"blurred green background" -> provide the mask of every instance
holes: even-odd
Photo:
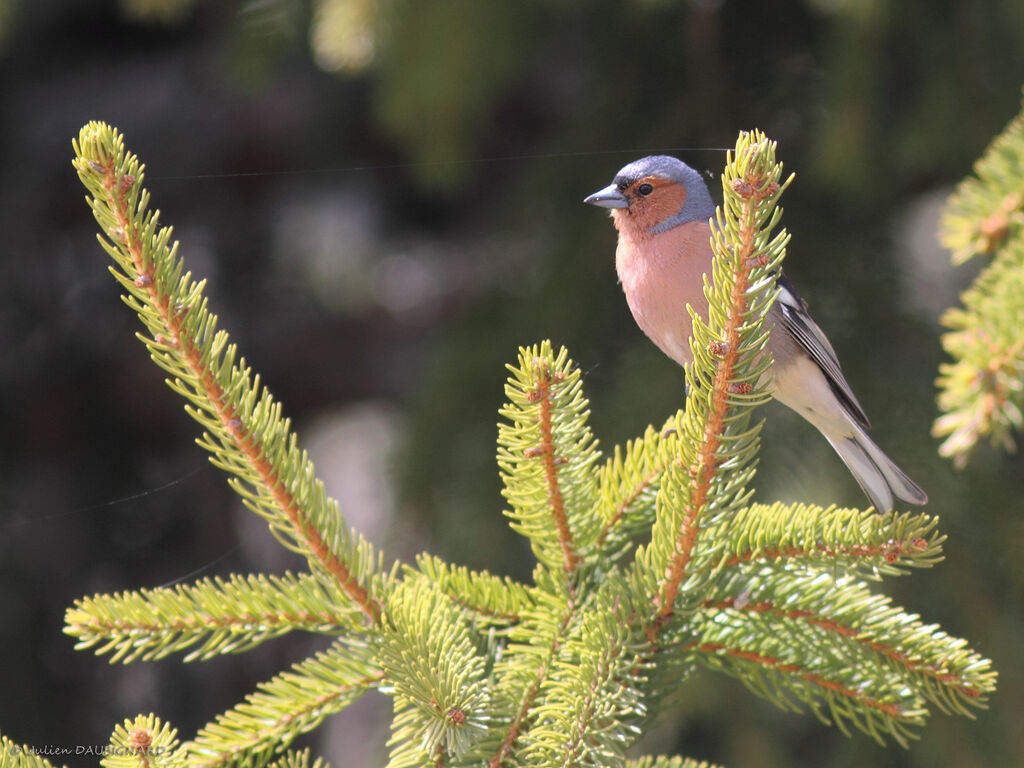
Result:
[[[0,425],[0,660],[0,730],[18,742],[61,750],[53,761],[90,766],[117,721],[154,710],[186,737],[282,668],[327,644],[321,637],[288,637],[241,656],[182,666],[178,658],[122,667],[77,651],[61,630],[64,609],[80,596],[224,574],[302,568],[238,502],[192,441],[198,431],[133,336],[137,321],[121,304],[71,164],[71,138],[91,118],[116,124],[148,167],[147,185],[194,273],[207,277],[214,310],[289,412],[348,519],[393,557],[429,550],[477,568],[526,577],[532,568],[528,548],[505,526],[493,455],[505,370],[519,346],[548,337],[568,347],[584,372],[594,428],[606,449],[661,421],[682,403],[683,376],[634,326],[613,274],[614,231],[603,213],[580,203],[625,163],[653,150],[671,151],[715,179],[739,129],[765,129],[798,179],[783,200],[792,241],[786,269],[835,345],[881,444],[928,492],[948,540],[941,565],[882,586],[897,601],[992,657],[1001,674],[999,691],[976,721],[937,714],[908,752],[765,705],[732,680],[700,673],[658,722],[645,746],[744,768],[795,766],[1024,766],[1024,474],[1021,459],[982,447],[966,470],[954,472],[931,438],[940,313],[973,274],[952,268],[934,238],[941,204],[991,139],[1019,109],[1024,69],[1024,5],[1018,0],[956,2],[829,0],[772,3],[646,0],[359,0],[212,2],[157,0],[0,0]],[[794,415],[769,406],[756,498],[867,504],[828,445]],[[383,765],[389,708],[378,696],[331,720],[308,740],[337,767]]]

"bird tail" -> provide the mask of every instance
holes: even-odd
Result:
[[[927,494],[912,480],[877,446],[860,426],[851,422],[852,434],[833,437],[825,435],[878,512],[891,511],[895,497],[912,504],[920,505],[927,503]]]

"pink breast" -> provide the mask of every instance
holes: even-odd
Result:
[[[634,238],[620,231],[619,242],[616,254],[616,268],[629,306],[638,325],[664,353],[681,364],[690,360],[688,341],[691,331],[691,321],[685,305],[689,304],[703,317],[707,317],[707,302],[703,294],[703,275],[710,270],[712,254],[709,241],[710,232],[707,222],[699,221],[689,223],[653,236]]]

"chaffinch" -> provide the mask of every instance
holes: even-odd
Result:
[[[715,207],[706,184],[698,172],[674,157],[658,155],[642,158],[621,168],[610,185],[583,200],[587,203],[609,209],[618,234],[616,269],[634,319],[647,336],[668,356],[681,365],[692,360],[689,343],[692,328],[687,303],[706,320],[709,306],[703,292],[703,276],[711,273],[710,221]],[[832,346],[789,281],[779,272],[776,278],[780,293],[767,318],[772,327],[768,347],[774,358],[770,384],[773,397],[803,416],[828,440],[878,511],[890,511],[895,497],[912,504],[925,504],[928,496],[868,437],[869,421],[844,377]]]

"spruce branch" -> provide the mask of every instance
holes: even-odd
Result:
[[[220,654],[245,652],[267,640],[296,630],[334,635],[360,627],[361,612],[345,595],[332,588],[333,584],[310,574],[295,575],[287,573],[282,577],[255,575],[205,579],[193,584],[81,598],[67,610],[65,632],[77,638],[76,649],[95,647],[98,655],[111,653],[110,663],[155,660],[176,652],[193,649],[183,660],[206,660]]]
[[[941,546],[945,537],[937,532],[937,518],[921,513],[879,514],[874,511],[800,504],[788,505],[776,503],[772,505],[753,504],[738,511],[727,532],[725,565],[727,570],[738,565],[782,562],[790,571],[795,567],[840,570],[847,575],[856,573],[868,578],[904,574],[909,567],[929,567],[941,560]]]
[[[965,641],[949,637],[936,626],[923,624],[918,617],[894,608],[888,598],[871,594],[863,583],[845,577],[836,581],[829,572],[786,573],[784,565],[733,575],[708,599],[699,615],[700,639],[691,644],[702,663],[737,676],[757,693],[788,709],[793,697],[807,704],[827,722],[821,703],[825,702],[834,722],[843,730],[847,721],[881,742],[881,734],[891,734],[901,745],[913,734],[906,726],[921,724],[930,704],[945,712],[969,715],[996,683],[989,661],[966,649]]]
[[[340,711],[358,699],[368,690],[381,684],[384,676],[375,659],[374,649],[358,640],[338,638],[329,649],[301,662],[259,686],[257,692],[247,695],[245,702],[222,714],[200,731],[195,739],[184,744],[185,764],[190,768],[227,768],[240,759],[262,758],[265,762],[270,756],[286,749],[296,737],[317,727],[325,717]]]
[[[149,196],[142,186],[144,169],[135,156],[125,152],[123,136],[106,124],[95,122],[87,124],[73,143],[76,156],[73,164],[90,195],[86,198],[104,235],[98,240],[116,264],[109,269],[127,293],[122,298],[137,313],[148,333],[139,335],[155,363],[169,373],[168,385],[187,400],[186,410],[205,430],[198,443],[211,453],[211,461],[231,475],[229,482],[250,509],[265,518],[275,536],[287,547],[307,557],[315,568],[330,575],[372,623],[379,611],[369,583],[381,567],[368,542],[347,528],[335,501],[328,498],[307,454],[300,451],[289,420],[283,417],[281,407],[253,373],[221,330],[203,295],[204,281],[193,281],[177,254],[177,243],[170,245],[172,229],[158,226],[159,212],[148,210]]]
[[[503,494],[513,507],[506,513],[512,520],[512,527],[528,537],[539,561],[552,568],[560,568],[567,577],[572,575],[584,555],[590,554],[598,535],[598,523],[589,512],[596,498],[598,488],[591,468],[600,458],[597,442],[587,426],[588,404],[581,394],[580,373],[564,348],[554,357],[548,341],[538,346],[521,350],[518,365],[508,367],[511,374],[505,389],[509,403],[499,412],[507,420],[499,425],[498,462],[504,483]]]
[[[941,321],[949,330],[942,337],[943,348],[954,360],[940,366],[938,404],[942,414],[933,424],[933,435],[946,438],[938,451],[962,468],[979,440],[986,436],[1009,452],[1016,450],[1012,432],[1024,428],[1024,346],[1019,330],[1024,324],[1024,123],[1023,110],[990,145],[974,167],[975,175],[964,180],[948,202],[941,223],[941,241],[951,252],[955,264],[981,254],[992,254],[992,259],[961,297],[963,308],[948,309]]]
[[[495,675],[504,698],[513,703],[511,721],[501,724],[502,738],[488,761],[489,768],[498,768],[506,763],[519,764],[511,761],[518,747],[524,742],[528,745],[532,735],[528,730],[535,721],[533,716],[535,708],[543,699],[542,693],[552,674],[569,637],[570,632],[579,620],[580,608],[578,601],[564,583],[554,580],[550,572],[538,568],[535,604],[523,612],[521,623],[510,628],[508,643],[495,667]]]
[[[588,606],[578,630],[570,635],[554,660],[551,672],[541,683],[542,696],[533,712],[538,724],[530,731],[530,742],[524,752],[525,764],[563,766],[620,764],[624,757],[624,752],[640,733],[639,722],[647,713],[644,688],[649,661],[646,641],[637,624],[635,607],[629,604],[627,586],[610,573],[605,576],[601,589]]]
[[[948,331],[942,337],[943,348],[955,361],[940,365],[938,405],[942,413],[933,424],[933,435],[946,438],[939,448],[940,454],[953,459],[957,466],[964,466],[978,441],[986,436],[1009,453],[1017,450],[1013,432],[1024,429],[1024,341],[1019,333],[1024,323],[1024,238],[1019,237],[1006,244],[961,298],[965,307],[948,309],[941,318]]]

